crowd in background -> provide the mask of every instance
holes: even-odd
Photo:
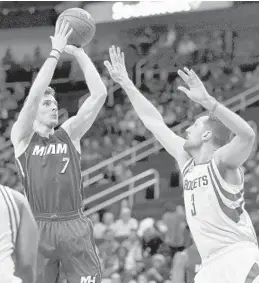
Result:
[[[186,34],[179,37],[175,30],[157,29],[153,27],[147,27],[138,32],[129,34],[128,43],[124,46],[128,71],[139,89],[156,107],[164,118],[165,122],[170,128],[186,120],[192,121],[196,115],[203,111],[200,105],[190,102],[183,93],[179,92],[177,88],[182,82],[177,75],[177,69],[185,65],[193,68],[203,81],[208,91],[220,101],[224,101],[245,90],[258,84],[259,68],[256,61],[245,66],[238,61],[233,60],[234,54],[226,56],[224,48],[226,44],[223,32],[217,31],[207,34]],[[91,216],[96,240],[100,256],[104,279],[108,281],[139,283],[155,282],[157,283],[170,282],[173,268],[175,254],[191,244],[192,240],[186,222],[183,207],[179,206],[173,211],[167,211],[162,215],[160,220],[149,218],[139,221],[131,216],[132,210],[127,200],[123,200],[119,213],[115,214],[108,210],[103,213],[96,213]],[[112,97],[112,103],[107,103],[100,112],[94,124],[82,140],[82,169],[88,168],[137,144],[151,137],[151,133],[146,129],[123,92],[115,87],[102,63],[108,54],[102,54],[94,61]],[[10,46],[3,58],[0,67],[0,107],[0,183],[15,188],[20,189],[20,184],[14,162],[14,155],[10,140],[10,130],[18,115],[28,91],[28,87],[42,65],[44,61],[38,46],[32,56],[25,55],[21,62],[16,62],[12,55],[12,50]],[[250,174],[245,193],[248,207],[255,208],[259,203],[258,191],[259,171],[259,153],[255,150],[244,166],[245,174]],[[129,178],[134,174],[123,162],[115,166],[107,166],[104,178],[101,183],[110,184],[114,182],[120,182]],[[64,75],[69,80],[84,79],[80,70],[74,61],[65,63],[60,61],[58,66],[60,76]],[[250,214],[257,230],[259,222],[258,210],[251,209]],[[62,74],[62,69],[66,64],[66,70]],[[245,55],[253,57],[253,53]],[[19,80],[15,81],[16,76]]]
[[[258,70],[257,63],[245,68],[226,58],[223,52],[224,39],[221,31],[216,31],[211,34],[202,34],[198,36],[186,35],[179,37],[174,30],[166,30],[147,27],[136,34],[132,33],[125,47],[127,68],[131,77],[135,77],[136,84],[144,95],[155,105],[164,118],[165,123],[170,127],[174,126],[187,119],[192,121],[197,114],[203,111],[200,105],[192,102],[176,88],[183,82],[177,75],[177,69],[185,65],[190,66],[196,71],[203,81],[208,91],[220,101],[225,100],[238,93],[257,84]],[[153,136],[144,126],[131,105],[128,99],[118,88],[113,94],[114,98],[113,105],[106,104],[101,111],[93,125],[82,141],[82,169],[88,168],[137,144]],[[19,184],[13,160],[13,151],[9,140],[11,127],[16,119],[28,90],[28,86],[22,82],[5,83],[7,74],[9,80],[16,81],[12,76],[12,72],[16,75],[23,71],[24,81],[27,73],[32,80],[44,61],[40,48],[36,47],[33,55],[29,56],[25,54],[22,62],[16,62],[12,55],[12,50],[10,46],[6,51],[1,63],[0,70],[1,89],[0,96],[1,110],[0,114],[1,122],[0,153],[1,170],[0,175],[1,183],[12,186],[18,186]],[[104,56],[98,57],[95,63],[108,89],[113,83],[103,65]],[[118,168],[107,168],[107,172],[113,179],[120,175],[124,165],[120,164]],[[80,70],[73,60],[67,76],[73,78]],[[60,61],[58,68],[62,68],[64,62]],[[141,59],[143,64],[138,66]],[[127,175],[131,174],[128,169]]]

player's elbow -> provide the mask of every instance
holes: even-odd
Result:
[[[105,88],[103,89],[101,89],[97,92],[91,94],[91,95],[95,100],[96,98],[96,100],[98,104],[100,103],[104,103],[108,94],[107,91],[107,89]]]
[[[249,143],[251,142],[253,143],[256,138],[256,134],[253,128],[249,125],[248,124],[248,128],[247,126],[245,133],[244,131],[243,139],[244,137]]]
[[[106,87],[104,86],[105,87],[101,89],[100,93],[100,97],[104,99],[105,98],[107,97],[108,93]]]
[[[248,139],[252,141],[250,142],[254,142],[256,138],[256,134],[254,130],[251,128],[250,129],[250,130],[248,134]]]

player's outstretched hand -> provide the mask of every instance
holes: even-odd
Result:
[[[124,82],[124,81],[128,79],[128,74],[126,69],[125,62],[124,53],[120,51],[120,49],[119,47],[115,48],[115,46],[111,46],[113,47],[109,48],[109,53],[111,62],[107,61],[103,62],[106,67],[112,79],[116,82],[120,84]]]
[[[84,52],[83,48],[79,48],[75,46],[71,45],[66,45],[66,47],[64,49],[65,52],[72,55],[75,55],[80,52]]]
[[[187,85],[190,88],[188,89],[182,86],[179,86],[178,89],[182,91],[193,101],[197,103],[202,104],[206,102],[210,96],[207,91],[204,85],[200,79],[197,75],[193,70],[190,70],[186,67],[185,66],[184,71],[180,70],[178,70],[178,74],[183,80]]]
[[[68,22],[64,21],[58,26],[56,26],[54,36],[51,36],[52,48],[57,50],[61,53],[63,52],[66,45],[67,45],[67,41],[73,30],[70,26]]]

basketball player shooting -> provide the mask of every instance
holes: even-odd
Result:
[[[72,31],[68,23],[64,22],[56,28],[54,37],[51,37],[52,43],[52,51],[40,70],[29,92],[27,99],[11,132],[11,139],[14,147],[17,166],[34,216],[38,225],[40,236],[37,270],[37,283],[52,283],[57,282],[59,273],[60,262],[69,283],[76,283],[89,281],[93,283],[99,283],[101,279],[100,265],[94,241],[92,225],[89,219],[83,216],[81,207],[82,203],[82,190],[80,156],[80,140],[93,123],[105,101],[107,96],[106,88],[90,58],[84,53],[83,49],[72,46],[66,46],[68,38]],[[91,95],[83,104],[76,115],[65,121],[55,132],[54,127],[58,126],[58,108],[53,89],[48,86],[51,80],[59,58],[63,51],[70,53],[76,58],[83,72]]]
[[[118,83],[125,91],[138,115],[145,125],[163,146],[176,160],[182,173],[185,205],[187,221],[202,260],[202,267],[196,277],[195,283],[232,283],[259,282],[259,255],[256,236],[250,217],[244,207],[244,176],[240,167],[247,159],[251,152],[256,137],[252,128],[239,116],[218,102],[206,90],[203,84],[194,71],[186,68],[177,72],[189,88],[179,87],[192,101],[200,104],[209,111],[211,115],[198,118],[193,125],[186,130],[186,139],[177,135],[167,127],[158,111],[137,89],[129,78],[125,67],[124,54],[113,46],[110,50],[110,61],[104,62],[113,80]],[[236,136],[230,140],[231,132]]]
[[[3,283],[23,283],[21,282],[36,283],[36,268],[38,245],[38,230],[36,222],[32,214],[28,201],[22,194],[0,184],[0,217],[1,221],[0,230],[0,282]]]

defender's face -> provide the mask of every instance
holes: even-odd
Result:
[[[58,108],[56,99],[51,95],[45,95],[41,101],[39,106],[37,116],[37,120],[42,124],[50,128],[53,128],[58,125]]]
[[[204,121],[208,119],[208,117],[206,116],[204,116],[197,119],[194,124],[187,129],[186,130],[187,135],[185,145],[184,143],[184,148],[187,152],[191,150],[191,149],[198,148],[202,145],[203,140],[202,139],[202,135],[203,135],[205,131],[204,126]]]

